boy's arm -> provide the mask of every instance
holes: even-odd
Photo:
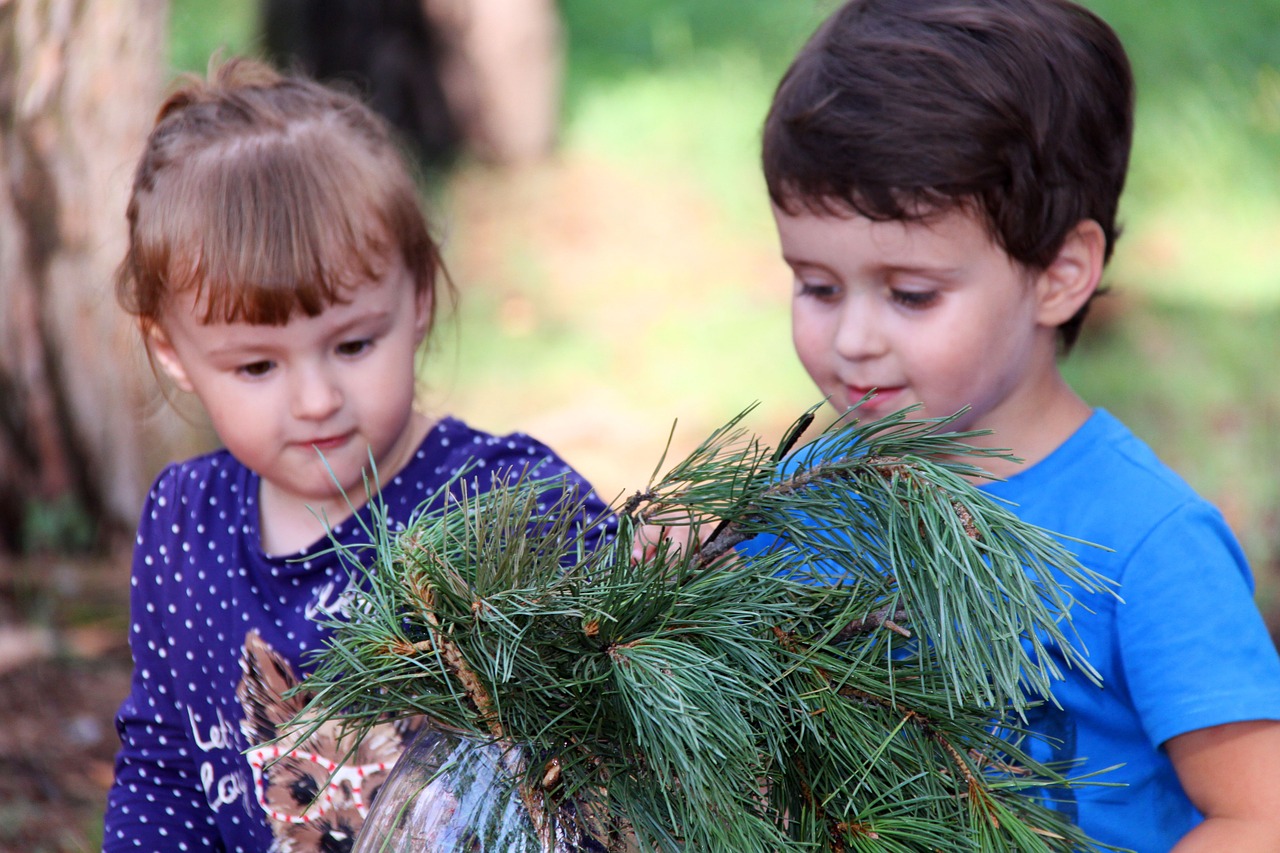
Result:
[[[1271,852],[1280,850],[1280,721],[1257,720],[1214,726],[1186,733],[1169,739],[1165,747],[1186,793],[1205,817],[1205,821],[1184,837],[1174,849],[1174,853],[1193,853],[1197,851]]]

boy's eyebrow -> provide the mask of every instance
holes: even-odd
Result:
[[[953,265],[940,265],[898,264],[883,264],[883,266],[895,272],[912,273],[927,275],[937,277],[950,277],[959,272],[960,267]]]
[[[872,265],[877,271],[887,271],[893,273],[903,273],[927,275],[937,277],[952,277],[960,271],[960,267],[952,264],[940,265],[932,265],[916,263],[877,262]],[[818,261],[812,261],[794,257],[783,253],[783,261],[792,267],[811,267],[835,273],[834,268],[830,264]]]

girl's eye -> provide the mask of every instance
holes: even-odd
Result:
[[[251,378],[259,378],[269,373],[276,366],[270,361],[264,360],[246,364],[241,366],[236,370],[241,374]]]
[[[895,290],[891,291],[893,301],[904,308],[913,309],[922,309],[930,306],[938,299],[938,293],[934,291]]]
[[[336,352],[342,356],[355,356],[364,352],[373,344],[369,339],[361,339],[343,342],[337,345]]]

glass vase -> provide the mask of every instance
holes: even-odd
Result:
[[[353,853],[578,853],[607,853],[609,848],[578,828],[572,804],[563,804],[556,824],[573,832],[559,831],[554,843],[544,848],[516,785],[523,772],[523,749],[483,742],[428,726],[422,730],[400,757],[379,790],[353,848]]]

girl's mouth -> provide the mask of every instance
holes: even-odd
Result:
[[[351,438],[351,433],[346,433],[341,435],[312,439],[300,443],[304,445],[323,452],[335,449],[346,443]]]

